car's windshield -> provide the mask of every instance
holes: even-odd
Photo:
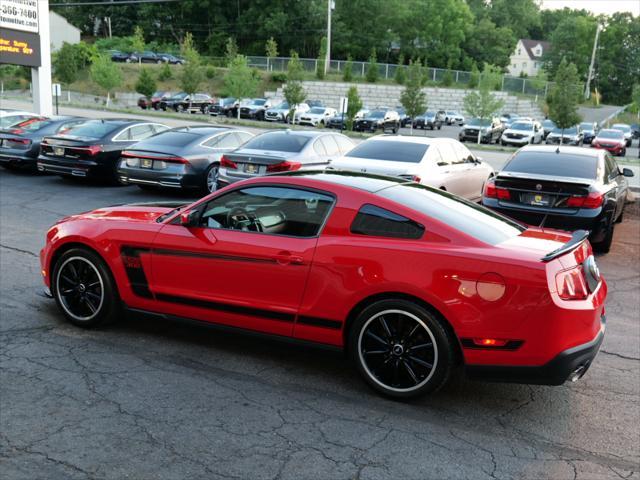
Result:
[[[475,118],[471,118],[473,119],[470,119],[467,125],[472,126],[490,126],[491,122],[488,120],[481,119]]]
[[[485,243],[496,245],[521,234],[527,228],[491,210],[452,194],[417,183],[408,183],[380,190],[377,194],[426,215]]]
[[[231,97],[226,97],[228,98],[223,98],[221,101],[222,105],[228,105],[233,104],[236,100],[235,98]]]
[[[325,112],[325,108],[319,107],[314,107],[309,110],[310,115],[311,114],[322,114]]]
[[[556,134],[573,135],[577,134],[577,128],[578,127],[574,126],[573,127],[562,129],[558,127],[554,128],[553,133]]]
[[[179,93],[172,96],[171,99],[179,100],[184,98],[188,96],[188,94],[183,92],[181,93]]]
[[[84,123],[67,130],[64,134],[65,136],[88,137],[86,138],[98,139],[105,136],[121,127],[121,124],[116,124],[105,122],[98,120],[94,120],[92,121],[88,121]]]
[[[612,129],[620,130],[626,133],[626,132],[630,132],[631,129],[629,125],[623,124],[614,124],[612,127]]]
[[[552,129],[556,127],[554,122],[552,120],[548,120],[548,119],[542,122],[543,127],[547,129]]]
[[[509,127],[513,130],[516,130],[529,131],[533,129],[533,124],[529,122],[515,122]]]
[[[310,137],[301,135],[297,135],[287,132],[269,132],[255,137],[244,144],[243,149],[251,149],[271,151],[294,152],[300,152],[309,141]]]
[[[419,163],[422,159],[429,146],[429,145],[420,143],[397,141],[369,140],[361,143],[350,151],[346,156],[352,158],[359,158],[371,160],[376,160],[393,161],[411,163]]]
[[[252,102],[253,105],[261,106],[265,104],[266,102],[266,100],[262,99],[254,99]]]
[[[583,130],[587,130],[592,131],[594,130],[594,127],[592,123],[586,122],[585,123],[581,123],[580,126]]]
[[[435,117],[435,113],[433,112],[426,112],[425,114],[425,118],[426,117],[432,118],[430,117]]]
[[[603,130],[598,133],[598,138],[620,139],[624,138],[624,134],[622,131],[618,130],[606,129],[608,130]]]
[[[11,129],[18,129],[22,131],[36,131],[52,123],[52,121],[46,118],[31,118],[11,125]]]
[[[366,115],[370,118],[383,118],[385,114],[385,112],[383,111],[373,111]]]
[[[583,178],[592,180],[596,179],[598,158],[597,156],[589,154],[572,154],[560,151],[556,153],[550,153],[547,151],[528,151],[524,150],[516,153],[502,170],[504,172],[514,172],[537,175],[552,175],[556,177],[564,177]]]
[[[274,108],[278,109],[289,109],[289,104],[287,102],[283,102],[281,103]]]

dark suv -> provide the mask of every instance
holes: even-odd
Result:
[[[481,143],[491,143],[499,141],[505,128],[498,118],[493,120],[485,119],[471,118],[462,128],[459,133],[459,141],[464,142],[467,140],[477,142],[479,134]]]
[[[136,62],[145,63],[155,63],[159,64],[163,63],[163,58],[151,51],[145,51],[143,52],[133,52],[126,61],[130,63]]]
[[[394,133],[397,133],[400,128],[400,117],[397,111],[390,109],[377,109],[369,112],[362,118],[356,119],[353,125],[353,131],[364,131],[374,132],[379,129],[386,131],[390,130]]]

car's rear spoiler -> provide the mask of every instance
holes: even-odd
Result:
[[[575,249],[586,240],[589,235],[589,232],[585,230],[578,230],[573,232],[571,239],[563,245],[557,249],[545,255],[541,260],[543,262],[547,262],[552,260],[558,257]]]

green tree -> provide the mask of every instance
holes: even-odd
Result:
[[[239,51],[238,46],[234,37],[229,37],[226,42],[225,47],[225,56],[227,65],[231,64],[235,60],[238,55]]]
[[[470,73],[470,77],[468,83],[468,88],[473,89],[477,87],[479,83],[480,73],[477,66],[475,62],[474,62]]]
[[[292,124],[295,124],[295,113],[297,106],[305,100],[306,94],[302,84],[303,74],[303,67],[299,59],[298,53],[292,50],[290,54],[291,57],[287,66],[287,82],[283,90],[284,96],[290,107],[289,114]]]
[[[440,82],[442,86],[447,87],[451,86],[454,82],[453,75],[451,68],[451,63],[450,61],[447,67]]]
[[[64,42],[62,47],[55,55],[53,64],[56,78],[59,79],[61,83],[67,86],[75,81],[78,76],[78,67],[76,53],[73,45],[66,42]]]
[[[406,70],[404,64],[404,57],[401,53],[398,59],[398,66],[397,66],[395,71],[394,78],[395,82],[400,85],[404,84],[406,80]]]
[[[410,62],[407,73],[406,86],[401,95],[400,102],[405,109],[408,116],[415,119],[420,114],[424,113],[427,107],[426,100],[426,95],[422,89],[422,73],[420,60],[414,62]],[[413,135],[413,121],[411,124],[411,135]]]
[[[348,56],[344,66],[343,73],[343,80],[346,82],[351,82],[353,78],[353,62],[352,58],[349,54]]]
[[[355,117],[357,113],[361,110],[363,105],[356,86],[351,86],[348,91],[347,94],[348,103],[346,115],[346,126],[347,130],[352,130]]]
[[[539,38],[542,33],[542,26],[539,3],[535,0],[492,0],[490,4],[489,11],[490,19],[499,27],[507,27],[512,30],[516,38]]]
[[[366,74],[366,80],[370,83],[374,83],[378,81],[379,72],[377,63],[376,52],[375,48],[373,48],[370,55],[367,67]]]
[[[491,66],[485,65],[485,70],[479,80],[478,90],[471,91],[464,97],[463,101],[464,109],[471,116],[483,120],[489,120],[504,106],[504,101],[491,93],[491,91],[495,85],[495,80],[489,71],[485,76],[485,71],[491,70]],[[478,136],[478,145],[481,141],[481,131]]]
[[[141,70],[141,71],[137,81],[135,85],[136,92],[140,93],[149,99],[157,89],[157,85],[156,81],[151,73],[148,68],[144,67]]]
[[[316,77],[322,81],[325,77],[325,72],[327,49],[327,37],[322,37],[318,56],[316,64]]]
[[[143,29],[139,26],[135,26],[134,33],[132,39],[132,45],[133,51],[141,53],[145,50],[145,42]],[[139,54],[138,59],[141,64],[141,58]]]
[[[464,47],[465,53],[479,64],[488,63],[503,67],[509,66],[510,61],[510,56],[514,51],[517,41],[517,39],[510,27],[498,27],[488,18],[483,18],[476,24],[472,26],[465,39]]]
[[[199,89],[201,84],[204,80],[200,56],[195,47],[193,41],[193,35],[188,31],[181,46],[181,52],[185,60],[179,80],[180,88],[192,98],[194,93]]]
[[[580,122],[581,118],[578,112],[578,105],[581,99],[581,90],[576,66],[563,58],[558,67],[554,80],[554,84],[548,97],[549,111],[549,118],[555,123],[557,127],[563,130],[572,127]]]
[[[479,83],[481,85],[483,85],[490,90],[501,90],[502,82],[503,75],[501,69],[493,65],[485,63],[483,70],[480,76]]]
[[[160,69],[158,76],[158,80],[165,81],[170,79],[173,77],[173,73],[171,68],[168,63],[164,63]]]
[[[265,51],[267,58],[267,70],[269,72],[272,67],[270,64],[273,58],[278,57],[278,46],[276,41],[271,36],[267,41],[265,45]]]
[[[636,83],[633,88],[632,93],[632,98],[637,115],[638,119],[640,119],[640,83]]]
[[[231,62],[224,78],[224,86],[227,94],[239,100],[243,98],[255,96],[259,80],[253,73],[248,64],[248,59],[242,55],[237,55]],[[238,109],[238,118],[240,118],[240,109]]]
[[[107,93],[107,99],[106,106],[108,107],[110,102],[111,92],[122,84],[123,80],[123,76],[120,68],[116,63],[111,61],[110,57],[106,55],[101,55],[95,58],[90,70],[90,74],[93,81]]]
[[[578,74],[585,79],[587,72],[589,66],[597,24],[597,19],[591,16],[580,16],[578,17],[569,17],[563,20],[552,34],[550,40],[553,48],[544,55],[545,66],[552,78],[555,76],[562,59],[566,59],[567,61],[576,65]]]

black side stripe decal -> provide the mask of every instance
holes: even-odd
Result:
[[[149,288],[148,281],[145,274],[140,257],[140,253],[149,253],[151,249],[144,247],[137,247],[123,246],[121,249],[121,255],[126,273],[130,283],[133,292],[137,295],[146,298],[153,298],[153,295]]]
[[[280,321],[293,323],[296,315],[287,313],[229,304],[197,299],[186,297],[163,294],[156,294],[156,299],[162,301],[215,310],[251,316],[271,319]]]
[[[239,261],[261,263],[277,263],[275,259],[227,255],[205,253],[166,249],[153,249],[153,254],[171,256],[177,256],[197,258],[205,258],[222,260]]]
[[[333,329],[338,329],[338,330],[342,328],[342,322],[334,320],[327,319],[307,316],[298,316],[298,323],[312,326]]]

